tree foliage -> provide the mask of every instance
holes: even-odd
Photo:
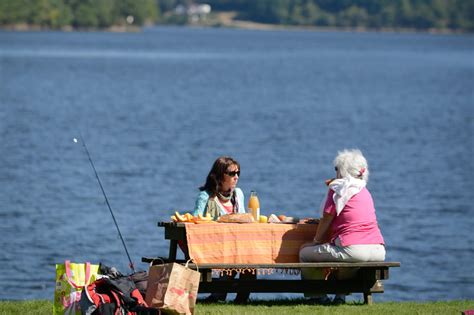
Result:
[[[474,31],[474,0],[468,0],[273,0],[248,0],[248,10],[241,12],[241,16],[254,21],[268,23],[279,23],[291,25],[309,25],[339,27],[397,28],[404,28],[427,29],[433,28],[442,29],[458,29]],[[210,4],[222,2],[224,0],[208,0]]]
[[[119,24],[125,24],[129,16],[133,17],[133,24],[140,25],[164,20],[160,14],[171,16],[177,4],[188,5],[194,3],[209,3],[214,11],[237,11],[239,18],[251,20],[256,22],[295,25],[338,27],[397,28],[434,29],[448,29],[474,31],[474,0],[204,0],[200,1],[186,0],[0,0],[0,25],[21,23],[38,25],[51,28],[61,28],[65,26],[103,28]],[[175,17],[165,21],[179,23],[186,23],[186,18]]]
[[[0,25],[5,25],[22,23],[57,29],[67,26],[72,26],[78,28],[105,28],[115,25],[133,24],[141,26],[146,23],[153,23],[157,21],[159,14],[159,7],[156,0],[0,0]],[[133,17],[133,21],[129,18],[127,23],[127,16]]]

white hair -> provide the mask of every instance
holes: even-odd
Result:
[[[337,169],[342,177],[352,176],[350,177],[361,179],[368,182],[369,172],[368,165],[366,160],[361,151],[357,149],[345,149],[342,151],[338,152],[338,154],[334,160],[334,165]]]

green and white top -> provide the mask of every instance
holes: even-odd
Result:
[[[208,213],[213,217],[216,218],[222,215],[229,214],[219,201],[217,197],[210,198],[209,192],[205,191],[200,191],[198,195],[193,213],[194,217],[200,214],[204,216]],[[245,213],[244,195],[241,189],[236,187],[233,193],[235,196],[236,204],[234,208],[236,213]]]

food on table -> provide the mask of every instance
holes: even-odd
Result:
[[[279,223],[281,222],[279,218],[274,214],[271,214],[269,218],[268,219],[268,223]]]
[[[194,223],[197,224],[217,224],[218,222],[211,220],[195,220]]]
[[[192,218],[192,215],[188,213],[182,215],[177,211],[176,210],[174,216],[176,219],[175,223],[176,222],[189,222],[190,220],[190,215]]]
[[[298,218],[287,216],[285,216],[283,220],[282,221],[282,222],[287,223],[296,223],[300,220]]]
[[[198,214],[198,218],[199,220],[208,221],[212,220],[214,218],[208,213],[207,212],[206,216],[201,215],[203,214]]]
[[[284,215],[279,215],[271,214],[268,219],[268,223],[292,223],[290,224],[298,223],[299,219],[298,218]]]
[[[268,217],[264,215],[260,215],[259,219],[259,223],[268,223]]]
[[[209,213],[205,215],[207,216],[203,216],[202,214],[198,214],[198,216],[193,218],[193,222],[196,223],[205,223],[214,222],[213,219],[213,218]]]
[[[233,214],[228,214],[221,216],[217,219],[218,222],[227,223],[252,223],[256,221],[254,219],[251,213],[235,213]]]
[[[198,216],[194,216],[190,213],[186,213],[181,215],[177,210],[175,214],[170,217],[173,222],[192,222],[196,223],[209,222],[213,220],[213,217],[208,214],[206,216],[202,216],[200,213]]]

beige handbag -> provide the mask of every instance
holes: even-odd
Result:
[[[197,296],[200,278],[200,272],[188,268],[189,260],[185,266],[175,263],[160,264],[154,265],[150,265],[148,276],[148,282],[145,300],[148,306],[164,310],[168,312],[182,314],[193,314],[196,303]]]

